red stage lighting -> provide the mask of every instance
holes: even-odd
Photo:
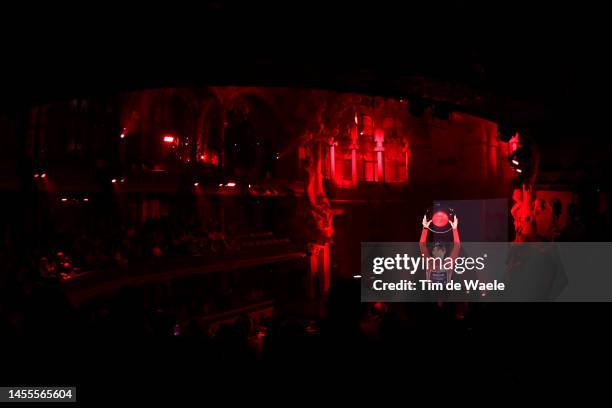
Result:
[[[234,182],[228,182],[227,185],[227,187],[235,187],[236,185],[236,183]]]
[[[112,180],[111,178],[111,183],[113,183],[113,184],[117,182],[117,180],[113,178]]]
[[[515,170],[519,173],[522,173],[522,170],[521,169],[517,169]]]
[[[62,203],[63,202],[67,202],[69,200],[66,198],[61,198]]]
[[[174,143],[175,139],[174,136],[170,135],[164,135],[163,138],[163,142],[169,144]]]
[[[519,164],[519,162],[515,159],[513,159],[512,162],[513,164],[518,166]]]
[[[38,178],[39,176],[39,174],[37,173],[33,175],[34,178]]]
[[[90,200],[88,198],[84,198],[83,200],[84,202],[88,202]]]
[[[122,183],[126,182],[125,181],[125,178],[121,178],[120,181]]]
[[[196,181],[194,184],[195,187],[198,187],[199,185],[198,181],[197,183]]]

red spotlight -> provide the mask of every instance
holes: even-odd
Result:
[[[197,187],[199,186],[199,183],[198,182],[194,182],[194,186]]]
[[[112,180],[111,178],[111,183],[113,183],[113,184],[117,182],[117,180],[113,178]]]
[[[519,173],[522,173],[522,170],[521,169],[517,169],[515,170]]]
[[[519,162],[515,159],[513,159],[512,162],[513,164],[518,166],[519,164]]]
[[[223,187],[223,184],[221,183],[220,182],[219,187]]]
[[[44,179],[46,178],[46,173],[43,173],[39,176]]]
[[[125,181],[125,178],[121,178],[120,181],[122,183],[126,182]]]
[[[170,135],[164,135],[163,138],[163,142],[169,144],[174,143],[175,139],[174,136]]]
[[[228,182],[227,185],[227,187],[235,187],[236,185],[236,183],[234,182]]]
[[[66,198],[61,198],[62,203],[63,202],[67,202],[69,200]]]
[[[84,198],[83,200],[84,202],[88,202],[90,200],[88,198]]]
[[[38,172],[37,174],[36,172],[33,176],[34,178],[38,178],[39,176]]]

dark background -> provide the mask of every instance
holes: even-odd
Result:
[[[11,113],[36,103],[82,94],[153,87],[206,84],[245,84],[316,87],[389,95],[409,94],[425,84],[458,84],[469,100],[464,109],[531,130],[550,154],[543,158],[543,166],[552,168],[571,159],[577,169],[585,169],[584,182],[610,184],[609,163],[598,148],[609,145],[607,112],[609,89],[606,36],[607,16],[599,2],[545,5],[533,2],[429,2],[392,5],[370,2],[339,4],[217,1],[196,5],[144,4],[138,7],[104,2],[63,8],[55,3],[3,13],[0,77],[0,108]],[[159,393],[173,400],[184,391],[214,393],[216,384],[223,384],[239,395],[243,384],[256,384],[252,400],[277,395],[281,375],[305,396],[330,386],[338,390],[343,379],[354,382],[353,395],[369,377],[392,376],[398,365],[430,385],[429,375],[443,376],[451,370],[474,385],[489,382],[510,392],[518,385],[541,385],[552,378],[570,379],[608,366],[609,350],[607,329],[610,309],[608,304],[527,304],[500,306],[493,311],[478,345],[465,340],[453,346],[454,355],[420,356],[416,345],[395,348],[396,353],[384,357],[367,355],[356,345],[346,344],[341,354],[286,361],[280,367],[244,368],[240,365],[202,365],[194,356],[195,348],[187,344],[166,344],[138,339],[80,341],[67,323],[62,341],[3,342],[2,384],[77,384],[81,400],[114,400],[114,395],[101,393],[102,386],[123,384],[119,392],[139,401],[142,392]],[[159,387],[172,385],[170,393]],[[361,372],[348,370],[359,365]]]
[[[509,240],[508,231],[508,201],[504,199],[490,199],[488,200],[440,200],[436,202],[455,210],[460,222],[460,237],[462,241],[469,242],[506,242]],[[452,231],[447,234],[450,241],[452,239]]]

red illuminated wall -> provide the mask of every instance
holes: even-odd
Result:
[[[413,117],[408,111],[405,104],[386,102],[384,109],[362,108],[368,113],[358,117],[363,122],[355,126],[350,133],[339,137],[329,146],[324,169],[325,176],[340,188],[354,188],[361,182],[382,182],[394,184],[433,185],[447,186],[453,190],[460,186],[465,192],[490,190],[501,195],[507,195],[512,177],[507,157],[511,150],[508,143],[498,142],[497,124],[466,114],[454,113],[446,120],[436,119],[427,114],[422,118]]]
[[[395,99],[312,90],[250,87],[209,87],[153,89],[124,93],[110,97],[72,100],[36,107],[32,112],[27,143],[34,165],[45,169],[50,176],[46,184],[62,192],[71,188],[65,181],[73,177],[90,178],[82,183],[86,186],[99,185],[101,173],[110,180],[130,172],[130,184],[144,174],[147,184],[138,191],[152,187],[163,190],[158,174],[166,175],[169,192],[182,173],[192,171],[196,164],[221,173],[226,177],[284,183],[307,195],[316,241],[329,241],[333,233],[332,211],[339,208],[338,200],[342,198],[364,200],[381,199],[408,200],[420,209],[433,199],[509,197],[511,176],[508,160],[510,144],[498,142],[497,124],[463,113],[452,113],[445,119],[436,118],[428,108],[419,116],[411,115],[409,102]]]
[[[462,184],[465,190],[504,189],[510,178],[507,156],[510,150],[509,144],[498,142],[496,124],[463,113],[452,113],[448,119],[436,119],[428,108],[421,117],[410,115],[408,101],[320,91],[242,87],[214,87],[197,89],[160,89],[131,92],[103,99],[80,99],[42,106],[33,110],[29,145],[32,152],[38,144],[40,160],[49,165],[62,165],[67,155],[80,154],[91,162],[101,159],[107,161],[116,156],[121,163],[161,167],[197,162],[214,167],[233,166],[236,172],[257,174],[257,168],[266,167],[277,176],[300,180],[299,147],[303,136],[319,106],[326,103],[350,104],[352,128],[344,129],[325,141],[323,174],[338,187],[351,188],[362,182],[378,182],[420,185],[426,184],[453,185]],[[163,135],[175,135],[177,144],[163,143]],[[244,160],[252,167],[242,169]],[[252,148],[252,154],[243,152]],[[272,152],[273,164],[269,163]]]

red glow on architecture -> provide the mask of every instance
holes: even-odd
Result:
[[[447,213],[443,211],[439,211],[435,213],[434,213],[432,218],[432,222],[435,226],[440,228],[445,226],[449,223],[449,218]]]
[[[520,142],[520,137],[518,132],[516,132],[514,136],[510,139],[509,144],[510,148],[510,152],[513,153],[517,150]]]

